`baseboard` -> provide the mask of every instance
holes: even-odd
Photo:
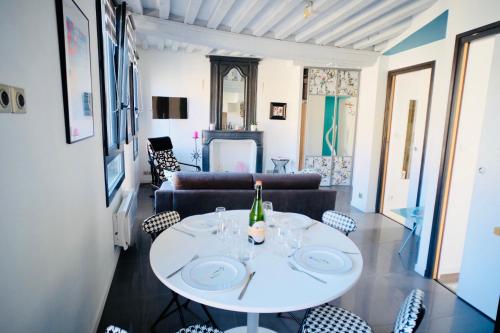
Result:
[[[115,255],[114,265],[111,276],[108,280],[108,284],[103,299],[101,299],[99,307],[97,314],[97,317],[94,323],[94,327],[93,332],[99,333],[97,332],[99,325],[104,309],[109,293],[114,275],[117,265],[121,250],[121,248],[116,246],[115,247],[115,251],[114,255]]]

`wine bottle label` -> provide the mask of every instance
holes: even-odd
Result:
[[[265,236],[265,222],[263,221],[258,221],[253,224],[253,225],[249,227],[248,233],[250,238],[256,243],[254,244],[261,244],[264,242]]]

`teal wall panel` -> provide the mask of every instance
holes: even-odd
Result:
[[[333,141],[333,115],[334,117],[336,98],[333,96],[326,96],[325,102],[324,125],[323,133],[322,156],[331,156],[332,152],[330,146]]]
[[[382,54],[386,55],[392,55],[440,40],[446,38],[447,27],[448,17],[448,10],[447,10],[425,25],[394,46]]]

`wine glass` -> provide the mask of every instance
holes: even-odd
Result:
[[[265,201],[262,203],[266,220],[266,223],[269,228],[274,228],[275,224],[274,223],[274,219],[273,214],[274,216],[273,209],[273,205],[271,201]]]
[[[224,212],[226,211],[225,207],[216,207],[215,212],[217,216],[219,222],[217,228],[217,234],[222,241],[225,241],[225,235],[227,231],[227,226],[224,220]]]

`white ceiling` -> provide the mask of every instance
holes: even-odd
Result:
[[[255,39],[241,39],[247,42],[263,40],[285,41],[289,44],[275,44],[295,48],[311,45],[324,47],[315,49],[329,51],[350,50],[350,54],[369,54],[368,50],[378,52],[384,49],[389,40],[396,37],[409,27],[412,18],[432,5],[438,0],[314,0],[312,13],[308,18],[304,18],[304,9],[307,1],[297,0],[127,0],[130,10],[137,14],[134,18],[138,21],[138,35],[143,47],[155,46],[161,49],[179,50],[239,56],[260,56],[258,47],[254,53],[236,46],[241,43],[230,43],[227,49],[196,38],[189,41],[178,39],[175,32],[181,29],[199,34],[205,33],[216,38],[219,31],[221,36],[231,38],[251,36]]]

